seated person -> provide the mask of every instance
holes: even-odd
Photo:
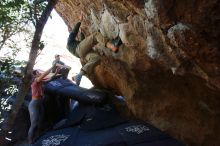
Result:
[[[58,68],[59,72],[58,70],[57,74],[61,74],[63,79],[67,79],[69,71],[70,71],[71,67],[66,65],[61,61],[60,60],[60,55],[56,54],[55,56],[55,60],[53,61],[52,65],[57,64],[55,66],[57,67],[53,69],[52,72],[53,74]]]

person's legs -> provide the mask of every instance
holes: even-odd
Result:
[[[101,45],[103,49],[106,48],[107,48],[114,52],[118,52],[119,47],[122,43],[122,42],[119,36],[114,39],[113,39],[110,41],[107,40],[107,38],[103,37],[101,33],[97,32],[95,36],[96,41],[100,44],[98,45]]]
[[[76,49],[76,51],[80,58],[86,57],[85,56],[86,54],[93,49],[94,46],[98,43],[102,45],[104,49],[105,48],[111,49],[111,51],[116,52],[118,51],[119,47],[122,43],[121,39],[119,38],[121,37],[118,37],[114,39],[110,42],[106,39],[108,38],[103,37],[101,33],[99,32],[95,32],[97,33],[94,33],[87,37],[83,40],[80,43]]]
[[[100,56],[97,53],[91,52],[87,54],[85,58],[86,62],[87,62],[81,69],[80,73],[75,76],[72,77],[72,80],[76,82],[76,85],[79,85],[81,81],[82,75],[86,75],[85,74],[89,75],[93,72],[95,67],[99,64],[100,60]]]
[[[43,127],[43,125],[44,120],[45,114],[44,110],[45,112],[42,101],[41,99],[38,104],[39,110],[39,114],[38,118],[39,116],[38,127],[41,128]]]
[[[76,51],[78,54],[80,58],[86,57],[85,56],[88,52],[92,50],[92,48],[97,42],[95,38],[95,35],[96,33],[93,34],[87,37],[82,41],[80,43],[76,49]]]
[[[31,100],[31,102],[29,104],[28,111],[29,109],[30,119],[31,125],[28,132],[28,141],[29,143],[33,143],[34,137],[35,132],[38,125],[39,119],[39,113],[40,115],[39,110],[39,104],[38,102],[40,101],[36,100]]]
[[[80,84],[83,73],[80,71],[80,73],[72,77],[72,80],[75,81],[76,85],[79,86]]]
[[[87,37],[83,40],[81,41],[76,50],[80,58],[81,58],[85,57],[87,53],[91,51],[94,46],[98,43],[100,43],[104,46],[102,47],[105,47],[105,45],[107,42],[106,38],[101,35],[101,33],[97,32],[95,33],[94,33],[91,35]]]
[[[81,70],[85,71],[86,74],[89,75],[92,73],[93,73],[95,67],[99,64],[100,60],[100,56],[96,53],[88,53],[85,58],[87,62],[82,68]]]

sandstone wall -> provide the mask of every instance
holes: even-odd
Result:
[[[60,0],[56,9],[71,30],[72,26],[79,20],[80,10],[83,10],[86,16],[83,22],[83,30],[87,35],[97,30],[110,39],[120,36],[123,42],[118,53],[113,53],[106,49],[99,50],[102,60],[100,65],[96,67],[95,73],[90,78],[95,85],[113,90],[125,97],[131,111],[139,118],[149,122],[162,130],[192,146],[199,145],[209,146],[220,145],[220,129],[218,125],[220,121],[220,45],[220,4],[219,0],[119,0],[80,0]]]

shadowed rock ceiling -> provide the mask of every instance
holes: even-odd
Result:
[[[110,39],[120,36],[123,43],[118,53],[113,53],[106,49],[99,52],[102,57],[101,63],[96,68],[93,76],[89,77],[96,86],[110,89],[124,96],[129,107],[135,116],[143,120],[151,123],[162,130],[167,132],[174,137],[183,141],[187,144],[192,146],[199,145],[208,146],[213,145],[220,145],[220,129],[218,125],[220,121],[220,45],[220,0],[126,0],[80,0],[60,0],[56,9],[70,29],[79,21],[80,11],[83,10],[86,16],[82,24],[83,31],[88,35],[93,32],[99,30],[102,34]]]

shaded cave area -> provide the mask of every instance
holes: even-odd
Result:
[[[73,0],[65,0],[58,3],[56,10],[64,20],[70,31],[79,18],[81,10],[85,12],[86,18],[82,23],[82,30],[88,34],[99,30],[106,37],[112,39],[118,36],[122,39],[123,44],[118,53],[113,53],[105,49],[99,54],[102,56],[101,63],[97,66],[93,75],[89,77],[93,84],[99,87],[113,90],[118,94],[124,96],[130,110],[136,117],[148,122],[160,129],[167,132],[174,137],[183,141],[189,145],[219,145],[219,141],[220,129],[218,128],[220,108],[220,50],[219,46],[220,32],[220,4],[218,0],[187,1],[163,0],[129,0],[125,1],[115,0],[96,0],[92,1],[86,0],[79,1]]]
[[[60,0],[55,8],[58,13],[63,19],[71,32],[73,27],[80,19],[80,12],[83,11],[85,16],[81,26],[82,30],[87,36],[94,32],[100,31],[102,35],[111,40],[119,36],[123,43],[116,54],[107,49],[96,50],[101,57],[100,63],[95,69],[92,75],[87,76],[96,87],[102,89],[111,91],[117,95],[123,96],[127,105],[128,109],[123,107],[116,101],[112,101],[121,113],[125,115],[151,124],[165,133],[189,146],[201,146],[220,145],[220,129],[218,125],[220,121],[220,43],[220,4],[219,0],[187,0],[183,1],[169,0],[85,0],[79,1],[75,0]],[[20,137],[25,138],[30,123],[27,109],[21,109],[18,116],[17,123],[20,126],[15,126],[18,132],[15,138],[18,142]],[[50,125],[56,117],[58,113],[63,113],[49,100],[45,101],[49,111],[47,116],[48,120],[44,127]],[[67,98],[63,106],[67,105],[69,101]],[[19,129],[26,129],[22,131]]]

